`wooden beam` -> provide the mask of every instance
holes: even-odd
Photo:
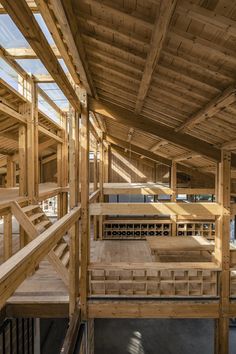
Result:
[[[125,149],[130,150],[142,156],[142,155],[149,159],[153,160],[154,161],[159,162],[165,165],[170,166],[171,166],[172,162],[168,159],[153,153],[147,150],[141,148],[136,145],[131,144],[124,140],[119,139],[113,136],[108,135],[106,138],[108,142],[110,142],[112,145],[119,146]]]
[[[59,87],[71,103],[76,109],[80,110],[80,104],[77,96],[74,90],[62,68],[59,63],[50,46],[47,40],[25,0],[19,0],[13,3],[6,0],[1,0],[1,3],[4,7],[16,25],[22,33],[32,48],[35,52]]]
[[[19,167],[19,196],[26,196],[27,192],[27,144],[27,140],[26,142],[27,137],[26,126],[22,125],[19,128],[19,155],[18,159]]]
[[[111,305],[111,301],[99,300],[90,300],[88,303],[88,314],[89,318],[183,318],[218,318],[219,304],[216,302],[209,301],[209,302],[188,301],[182,302],[184,301],[146,301],[131,299],[133,300],[119,301],[112,301],[112,307]]]
[[[168,142],[164,140],[162,140],[152,146],[150,150],[150,151],[155,152],[161,148],[162,147],[168,145]]]
[[[65,216],[53,224],[53,225],[10,258],[10,259],[0,266],[0,309],[4,306],[9,297],[13,294],[18,287],[32,272],[39,263],[50,251],[65,234],[69,229],[78,219],[80,215],[80,207],[75,208]]]
[[[198,216],[204,218],[204,216],[213,218],[222,214],[222,207],[216,203],[174,203],[168,202],[170,203],[95,203],[90,205],[90,214],[93,215],[171,215],[194,216]]]
[[[26,48],[8,48],[4,51],[6,52],[6,57],[17,59],[37,59],[37,56],[33,49],[29,47],[24,47]],[[57,47],[55,46],[51,46],[51,48],[57,58],[61,58],[61,55]]]
[[[80,83],[79,74],[79,68],[76,68],[74,64],[74,59],[71,55],[65,42],[63,35],[63,32],[58,24],[52,11],[52,9],[50,9],[48,1],[42,0],[35,0],[35,1],[42,16],[56,44],[56,49],[58,50],[54,51],[54,53],[57,57],[58,58],[62,57],[75,84],[79,84]]]
[[[40,154],[45,150],[56,144],[55,140],[50,138],[51,139],[44,141],[46,142],[42,142],[40,145],[39,143],[39,154]]]
[[[169,128],[143,116],[135,114],[114,104],[106,103],[90,98],[90,109],[108,118],[118,122],[127,126],[131,126],[142,131],[144,131],[152,135],[166,140],[174,144],[187,149],[193,151],[214,161],[220,161],[221,155],[221,151],[210,144],[192,136],[185,134],[175,132],[173,129]],[[236,156],[232,154],[232,166],[236,168]]]
[[[67,45],[75,64],[77,69],[79,72],[81,80],[88,94],[92,95],[96,97],[96,92],[93,83],[92,77],[88,67],[88,63],[85,52],[77,20],[75,14],[76,8],[73,4],[71,0],[51,0],[50,4],[55,15],[62,32]]]
[[[220,291],[220,304],[219,319],[216,324],[215,351],[216,354],[226,354],[229,350],[229,318],[228,318],[230,298],[230,187],[231,185],[230,180],[231,158],[230,152],[222,151],[222,155],[221,162],[218,169],[219,176],[218,179],[218,201],[222,207],[222,212],[220,216],[217,220],[216,226],[215,247],[215,257],[216,261],[222,268],[219,287]]]
[[[137,25],[147,28],[151,30],[153,29],[153,23],[147,20],[141,19],[143,18],[133,16],[133,15],[126,12],[125,13],[125,8],[122,7],[117,4],[116,8],[114,5],[114,7],[103,2],[104,3],[99,2],[95,0],[84,0],[84,1],[87,5],[91,5],[91,7],[96,8],[99,12],[103,12],[104,11],[111,16],[120,17],[130,23],[137,23]]]
[[[82,109],[81,116],[81,162],[80,166],[81,170],[81,209],[82,213],[81,220],[81,266],[80,289],[80,294],[81,298],[80,302],[82,314],[82,318],[85,319],[87,318],[87,307],[88,285],[88,276],[87,267],[89,262],[90,246],[90,236],[89,203],[89,114],[88,109],[87,94],[85,89],[81,89],[80,95],[81,97],[81,105]]]
[[[231,140],[233,141],[229,141],[222,144],[221,147],[222,148],[226,150],[235,150],[236,148],[236,140]]]
[[[52,108],[61,116],[62,116],[64,112],[60,109],[58,105],[47,95],[45,91],[38,86],[38,93]]]
[[[146,96],[151,82],[152,76],[156,69],[160,56],[162,48],[166,38],[167,30],[176,5],[176,0],[162,0],[161,3],[160,8],[158,8],[155,21],[154,28],[150,45],[150,49],[146,61],[145,66],[140,85],[136,103],[135,110],[136,113],[140,113],[142,109],[144,102]]]
[[[26,124],[26,120],[24,116],[18,112],[14,110],[5,104],[3,103],[1,103],[1,98],[0,100],[0,112],[8,116],[13,119],[17,122],[19,122],[23,124]]]
[[[68,122],[69,120],[69,180],[70,202],[70,209],[72,209],[78,205],[79,189],[78,171],[79,165],[79,118],[75,111],[70,108],[69,113]],[[70,252],[69,275],[69,293],[70,297],[69,312],[71,319],[77,309],[78,298],[79,294],[79,224],[77,221],[72,227],[69,231],[70,239]]]
[[[13,238],[12,231],[12,215],[11,213],[7,213],[3,218],[4,222],[4,262],[12,256],[12,236]]]
[[[203,121],[212,117],[220,111],[224,110],[226,107],[230,105],[236,101],[236,87],[234,86],[230,86],[221,93],[214,98],[205,106],[201,109],[195,114],[194,114],[176,129],[177,132],[181,132],[179,131],[185,132],[185,131],[193,129],[195,125],[200,123]]]
[[[57,142],[62,144],[63,143],[63,139],[58,136],[57,135],[53,133],[49,130],[40,125],[38,127],[39,132],[40,132],[45,135],[48,136],[48,137],[53,139]]]
[[[216,29],[220,29],[229,35],[236,36],[236,26],[235,21],[231,19],[228,17],[218,14],[217,11],[213,11],[209,10],[206,8],[198,5],[191,1],[182,0],[176,10],[176,12],[186,16],[186,15],[202,23],[211,25],[212,26],[216,27]]]
[[[188,152],[190,153],[186,153],[178,155],[172,158],[173,161],[178,162],[184,161],[187,160],[198,157],[201,157],[201,155],[193,152]]]

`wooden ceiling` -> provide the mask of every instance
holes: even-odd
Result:
[[[230,0],[97,0],[26,0],[33,11],[40,11],[65,61],[69,60],[80,75],[80,79],[91,94],[101,102],[115,105],[146,119],[150,119],[162,126],[172,130],[173,135],[180,132],[183,144],[164,139],[136,127],[132,127],[132,121],[124,123],[105,120],[108,134],[119,138],[155,153],[191,166],[197,166],[202,169],[214,169],[214,163],[183,143],[191,136],[197,138],[196,142],[203,141],[217,151],[223,147],[234,151],[236,147],[236,126],[235,122],[236,104],[236,72],[235,68],[236,58],[236,0]]]
[[[102,0],[62,0],[66,13],[72,5],[74,18],[70,22],[76,22],[82,42],[96,94],[100,100],[114,104],[170,127],[177,132],[185,133],[205,141],[218,148],[223,147],[232,149],[236,148],[236,69],[236,1],[218,0],[201,1],[143,0],[120,0],[116,1]],[[111,123],[109,127],[109,134],[126,136],[126,128]],[[167,145],[161,149],[169,157],[174,155],[173,147]],[[141,144],[150,148],[152,137],[146,135]],[[201,161],[198,156],[195,160],[201,165]],[[179,149],[175,145],[176,155]],[[187,152],[185,148],[182,153]]]

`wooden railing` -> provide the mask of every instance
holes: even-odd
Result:
[[[218,273],[220,270],[214,263],[206,262],[203,266],[203,263],[152,263],[93,263],[88,266],[89,280],[89,297],[113,297],[117,296],[130,297],[210,297],[216,298],[218,295]]]
[[[230,285],[230,296],[234,298],[236,297],[236,248],[231,248],[230,251]]]
[[[99,197],[100,189],[97,189],[97,190],[91,193],[89,197],[89,202],[91,203],[95,202],[98,198]]]
[[[3,307],[7,300],[14,292],[17,288],[35,269],[41,260],[45,257],[72,226],[76,223],[80,216],[81,207],[76,207],[67,214],[56,222],[45,231],[10,258],[0,266],[0,309]]]

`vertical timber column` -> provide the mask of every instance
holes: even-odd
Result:
[[[12,215],[10,212],[6,214],[3,219],[4,219],[4,262],[12,256]]]
[[[229,348],[229,320],[228,316],[229,312],[230,282],[230,206],[230,188],[231,156],[230,152],[222,150],[221,155],[221,162],[219,166],[218,189],[218,201],[223,207],[222,215],[218,218],[216,228],[215,253],[216,261],[220,264],[222,268],[220,280],[220,300],[219,319],[216,320],[215,337],[215,354],[228,354]]]
[[[27,179],[26,180],[27,170],[26,151],[26,147],[27,143],[26,138],[26,127],[25,125],[21,125],[19,128],[19,195],[21,196],[25,196],[27,193],[27,187],[26,183]]]
[[[27,193],[29,198],[34,202],[36,202],[38,198],[39,190],[38,191],[39,186],[38,182],[39,178],[38,173],[38,112],[37,105],[38,98],[37,91],[37,87],[35,83],[32,83],[32,103],[28,103],[24,105],[24,113],[27,119],[27,179]]]
[[[99,184],[100,192],[99,199],[100,203],[103,203],[104,201],[103,187],[104,179],[104,151],[103,138],[103,134],[99,146]],[[103,237],[103,216],[99,216],[99,238],[102,239]]]
[[[70,209],[72,209],[78,205],[78,190],[79,186],[78,175],[79,153],[79,119],[74,110],[70,107],[68,119],[69,119],[69,176],[70,198]],[[70,302],[69,307],[69,311],[70,319],[74,313],[76,308],[79,291],[79,221],[77,221],[71,228],[69,231],[70,239],[70,252],[69,275],[69,281],[70,285],[69,288]]]
[[[89,115],[87,103],[87,94],[85,90],[81,89],[80,95],[81,103],[81,138],[80,142],[81,150],[81,171],[80,175],[81,181],[81,242],[81,280],[80,284],[81,304],[82,318],[85,319],[87,318],[87,306],[88,284],[88,278],[87,269],[89,261],[89,257],[90,249],[89,251],[90,241],[89,218]]]
[[[172,162],[171,171],[171,182],[170,180],[171,187],[172,191],[173,189],[173,193],[171,196],[171,202],[176,202],[176,197],[177,179],[177,166],[176,162]],[[177,223],[176,225],[177,220],[177,216],[173,216],[171,217],[172,223],[172,236],[176,236],[177,234]]]
[[[62,144],[57,144],[57,173],[58,177],[57,179],[58,187],[66,188],[68,184],[68,150],[67,123],[67,119],[66,115],[62,117],[62,122],[63,130],[61,133],[63,141]],[[58,218],[60,218],[66,214],[67,213],[68,205],[68,193],[64,191],[58,195]]]
[[[13,159],[13,156],[7,156],[7,180],[6,187],[9,188],[15,187],[16,183],[16,174],[15,167],[16,169],[15,163]]]
[[[98,188],[98,173],[97,164],[97,160],[98,144],[96,140],[95,144],[94,155],[93,177],[94,185],[94,190],[95,192]],[[93,226],[94,240],[97,240],[98,236],[98,221],[97,216],[94,215],[93,218]]]

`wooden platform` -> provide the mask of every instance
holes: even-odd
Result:
[[[156,252],[160,253],[173,252],[181,252],[186,251],[184,252],[201,251],[214,251],[214,243],[209,241],[205,238],[201,236],[180,236],[176,237],[145,237],[152,253],[157,253]]]
[[[19,190],[18,186],[13,188],[0,188],[0,213],[5,211],[3,210],[7,208],[8,208],[10,203],[13,201],[16,201],[20,203],[28,200],[28,198],[26,197],[19,197]],[[63,190],[59,187],[58,187],[56,183],[43,183],[39,184],[39,200],[41,201],[57,195],[57,194]]]

